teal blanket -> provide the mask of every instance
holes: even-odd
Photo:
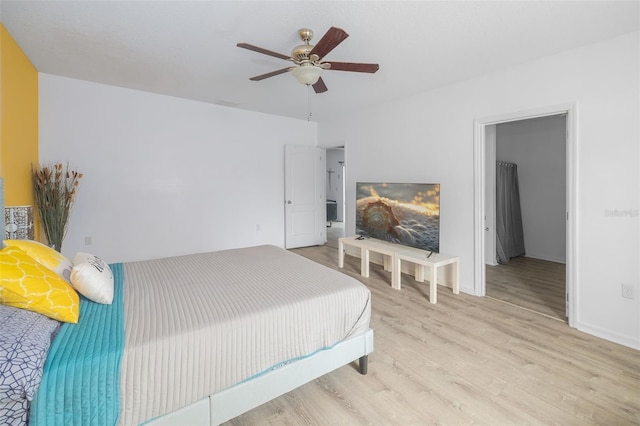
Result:
[[[114,299],[111,305],[98,304],[81,297],[80,306],[80,316],[78,324],[63,324],[53,341],[44,367],[44,371],[40,387],[31,405],[29,425],[117,425],[120,409],[120,367],[124,346],[123,264],[118,263],[110,265],[114,276]]]

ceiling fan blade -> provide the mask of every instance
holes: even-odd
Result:
[[[330,62],[330,70],[345,71],[358,72],[371,73],[375,73],[379,68],[379,64],[354,63],[344,62]]]
[[[237,46],[238,47],[254,51],[260,53],[276,57],[281,59],[288,60],[290,59],[290,57],[286,55],[281,54],[277,52],[272,51],[259,47],[246,43],[238,43]]]
[[[314,84],[312,86],[314,90],[317,94],[326,92],[328,89],[321,77],[320,77],[318,81]]]
[[[345,31],[339,28],[335,27],[331,27],[319,41],[311,51],[309,55],[315,54],[322,58],[325,56],[349,36]]]
[[[250,78],[251,81],[258,81],[271,77],[288,72],[289,71],[291,67],[287,67],[279,70],[274,71],[264,74],[253,77]]]

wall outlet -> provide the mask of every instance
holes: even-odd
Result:
[[[84,241],[85,246],[91,246],[92,244],[92,237],[90,236],[85,236]]]
[[[635,299],[634,291],[634,287],[632,285],[623,283],[621,286],[622,290],[622,297],[625,298],[631,299]]]

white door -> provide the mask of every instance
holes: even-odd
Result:
[[[325,198],[326,186],[325,172],[326,166],[325,149],[311,146],[285,145],[285,245],[287,249],[292,248],[326,244],[326,202]]]

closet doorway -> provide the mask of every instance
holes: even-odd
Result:
[[[489,217],[495,216],[495,232],[487,232],[487,238],[495,238],[495,251],[485,252],[486,270],[486,296],[539,313],[555,319],[566,321],[566,166],[566,113],[495,124],[491,132],[495,132],[495,162],[491,164],[487,160],[487,199],[486,208]]]
[[[475,204],[474,215],[475,225],[474,274],[476,295],[492,297],[566,321],[572,327],[576,318],[575,299],[575,238],[576,174],[575,107],[572,103],[564,105],[476,120],[474,136],[474,182]],[[518,164],[524,228],[525,256],[513,258],[508,264],[498,266],[496,254],[495,170],[497,159]],[[555,151],[543,143],[534,143],[536,131],[541,135],[557,130]],[[487,282],[487,278],[501,281],[502,290]],[[523,283],[535,292],[526,293],[517,288]],[[513,138],[524,140],[503,148]],[[542,179],[554,176],[556,180],[550,183]],[[543,287],[547,285],[555,290],[545,293]]]

